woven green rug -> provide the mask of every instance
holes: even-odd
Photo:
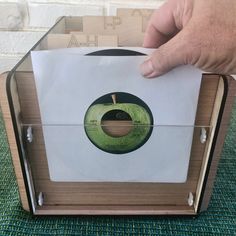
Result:
[[[106,217],[102,216],[82,217],[33,217],[28,213],[22,210],[20,204],[17,186],[10,156],[9,149],[6,139],[2,118],[0,116],[0,236],[11,235],[105,235],[109,236],[114,235],[171,235],[184,235],[188,236],[195,235],[231,235],[236,235],[236,104],[235,102],[231,123],[219,166],[213,194],[208,211],[201,214],[195,219],[187,217],[156,217],[152,216],[128,217]]]

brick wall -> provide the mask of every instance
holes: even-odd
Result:
[[[7,70],[10,70],[25,53],[32,47],[48,28],[50,28],[58,17],[64,15],[80,16],[83,15],[116,15],[116,8],[156,8],[163,4],[164,0],[67,0],[69,1],[61,0],[7,0],[9,1],[0,0],[0,73]]]

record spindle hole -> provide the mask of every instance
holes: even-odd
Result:
[[[112,137],[122,137],[127,135],[131,132],[133,128],[133,124],[132,120],[130,116],[127,112],[120,110],[116,109],[108,112],[102,117],[101,123],[103,131],[108,135]]]

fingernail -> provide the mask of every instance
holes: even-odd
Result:
[[[143,62],[140,66],[140,69],[141,73],[144,77],[148,77],[149,75],[153,74],[154,71],[152,62],[149,58]]]

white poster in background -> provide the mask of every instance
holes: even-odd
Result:
[[[51,181],[74,182],[92,181],[107,182],[155,182],[178,183],[186,181],[190,156],[196,112],[202,72],[190,66],[182,66],[156,79],[145,79],[140,75],[139,66],[144,60],[146,56],[124,56],[120,57],[110,56],[81,56],[86,49],[81,50],[77,49],[32,52],[32,61],[44,135],[47,158]],[[85,132],[83,124],[85,114],[88,108],[97,98],[112,92],[125,92],[135,95],[144,101],[151,110],[154,120],[154,127],[151,135],[147,142],[137,150],[124,154],[113,154],[102,151],[90,142]]]

